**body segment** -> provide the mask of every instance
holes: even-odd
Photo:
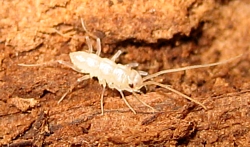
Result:
[[[127,66],[119,64],[117,64],[113,61],[107,58],[102,58],[95,54],[82,51],[77,51],[79,52],[74,52],[70,53],[70,57],[71,61],[75,67],[81,71],[81,73],[89,74],[91,78],[94,77],[98,78],[100,84],[104,85],[107,83],[108,87],[113,89],[122,90],[126,90],[131,92],[133,91],[131,87],[128,85],[133,84],[134,76],[141,78],[140,74],[135,70],[134,70]],[[132,77],[131,78],[130,73],[132,73]]]

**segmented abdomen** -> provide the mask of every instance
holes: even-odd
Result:
[[[83,73],[89,74],[92,77],[97,77],[99,81],[100,84],[104,85],[107,83],[110,88],[114,88],[118,90],[120,89],[121,90],[129,88],[128,77],[129,73],[131,69],[125,66],[120,64],[116,64],[116,63],[107,58],[102,58],[95,54],[89,53],[82,51],[78,51],[80,52],[74,52],[70,53],[70,57],[73,64]]]

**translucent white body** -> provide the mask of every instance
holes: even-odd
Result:
[[[125,90],[131,92],[135,91],[132,87],[136,86],[137,84],[142,85],[142,78],[139,72],[133,69],[129,66],[118,64],[117,64],[113,61],[107,58],[102,58],[99,56],[95,54],[82,51],[77,51],[79,52],[74,52],[70,53],[70,57],[71,61],[75,67],[75,68],[79,69],[80,72],[83,73],[89,74],[91,78],[94,77],[98,78],[99,83],[105,87],[107,83],[109,88],[116,89],[120,91],[124,91]]]

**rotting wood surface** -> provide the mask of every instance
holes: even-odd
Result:
[[[249,54],[250,34],[249,30],[250,22],[250,4],[247,0],[237,1],[210,1],[188,0],[184,2],[180,0],[172,1],[105,1],[55,0],[50,2],[44,1],[2,1],[0,13],[0,59],[1,63],[0,76],[0,146],[8,146],[75,146],[153,146],[250,146],[250,105],[250,83],[250,58]],[[169,74],[155,78],[156,81],[167,84],[201,102],[209,108],[205,110],[199,106],[179,96],[161,88],[149,86],[146,93],[139,96],[139,98],[160,112],[153,113],[126,92],[126,98],[137,112],[136,116],[129,110],[121,99],[118,92],[110,89],[105,92],[104,116],[100,116],[100,101],[101,87],[96,79],[88,80],[80,83],[58,106],[57,102],[65,91],[82,75],[62,66],[56,65],[48,67],[19,67],[17,63],[41,63],[58,59],[69,61],[69,52],[87,49],[84,38],[84,32],[81,27],[80,18],[84,18],[88,30],[102,39],[102,57],[111,57],[119,48],[125,52],[117,62],[124,64],[135,62],[140,64],[137,69],[146,71],[151,74],[164,69],[174,68],[198,64],[203,64],[221,61],[245,53],[240,59],[227,64],[209,68],[192,70]],[[56,29],[72,38],[60,36],[54,31]]]

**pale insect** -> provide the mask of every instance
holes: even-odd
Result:
[[[88,36],[85,37],[89,50],[89,52],[80,51],[72,52],[69,54],[72,64],[64,61],[60,60],[39,64],[18,64],[21,66],[39,66],[50,63],[56,62],[64,65],[80,73],[89,74],[77,79],[77,83],[81,82],[94,77],[98,78],[99,84],[103,85],[103,89],[101,95],[101,114],[104,115],[104,92],[107,85],[109,88],[118,90],[121,96],[125,103],[130,109],[133,113],[137,113],[131,106],[126,99],[122,91],[127,91],[133,94],[137,100],[154,111],[156,111],[155,109],[138,98],[137,99],[136,93],[141,93],[140,89],[147,85],[156,85],[162,87],[171,91],[197,104],[206,109],[206,106],[192,98],[172,88],[168,85],[166,85],[153,81],[152,79],[160,75],[168,73],[175,72],[192,69],[207,67],[223,64],[231,61],[241,56],[241,55],[235,57],[225,61],[210,64],[189,66],[181,68],[164,70],[147,76],[147,72],[141,71],[137,71],[131,68],[138,66],[138,63],[132,63],[125,65],[120,64],[116,64],[115,61],[122,53],[120,50],[109,59],[100,57],[101,49],[101,43],[100,39],[94,36],[88,32],[84,24],[83,20],[81,20],[84,30],[91,36],[96,38],[97,46],[97,50],[96,54],[93,54],[93,49],[92,45]],[[64,99],[66,95],[74,89],[74,86],[71,86],[66,93],[62,96],[58,102],[59,103]]]

